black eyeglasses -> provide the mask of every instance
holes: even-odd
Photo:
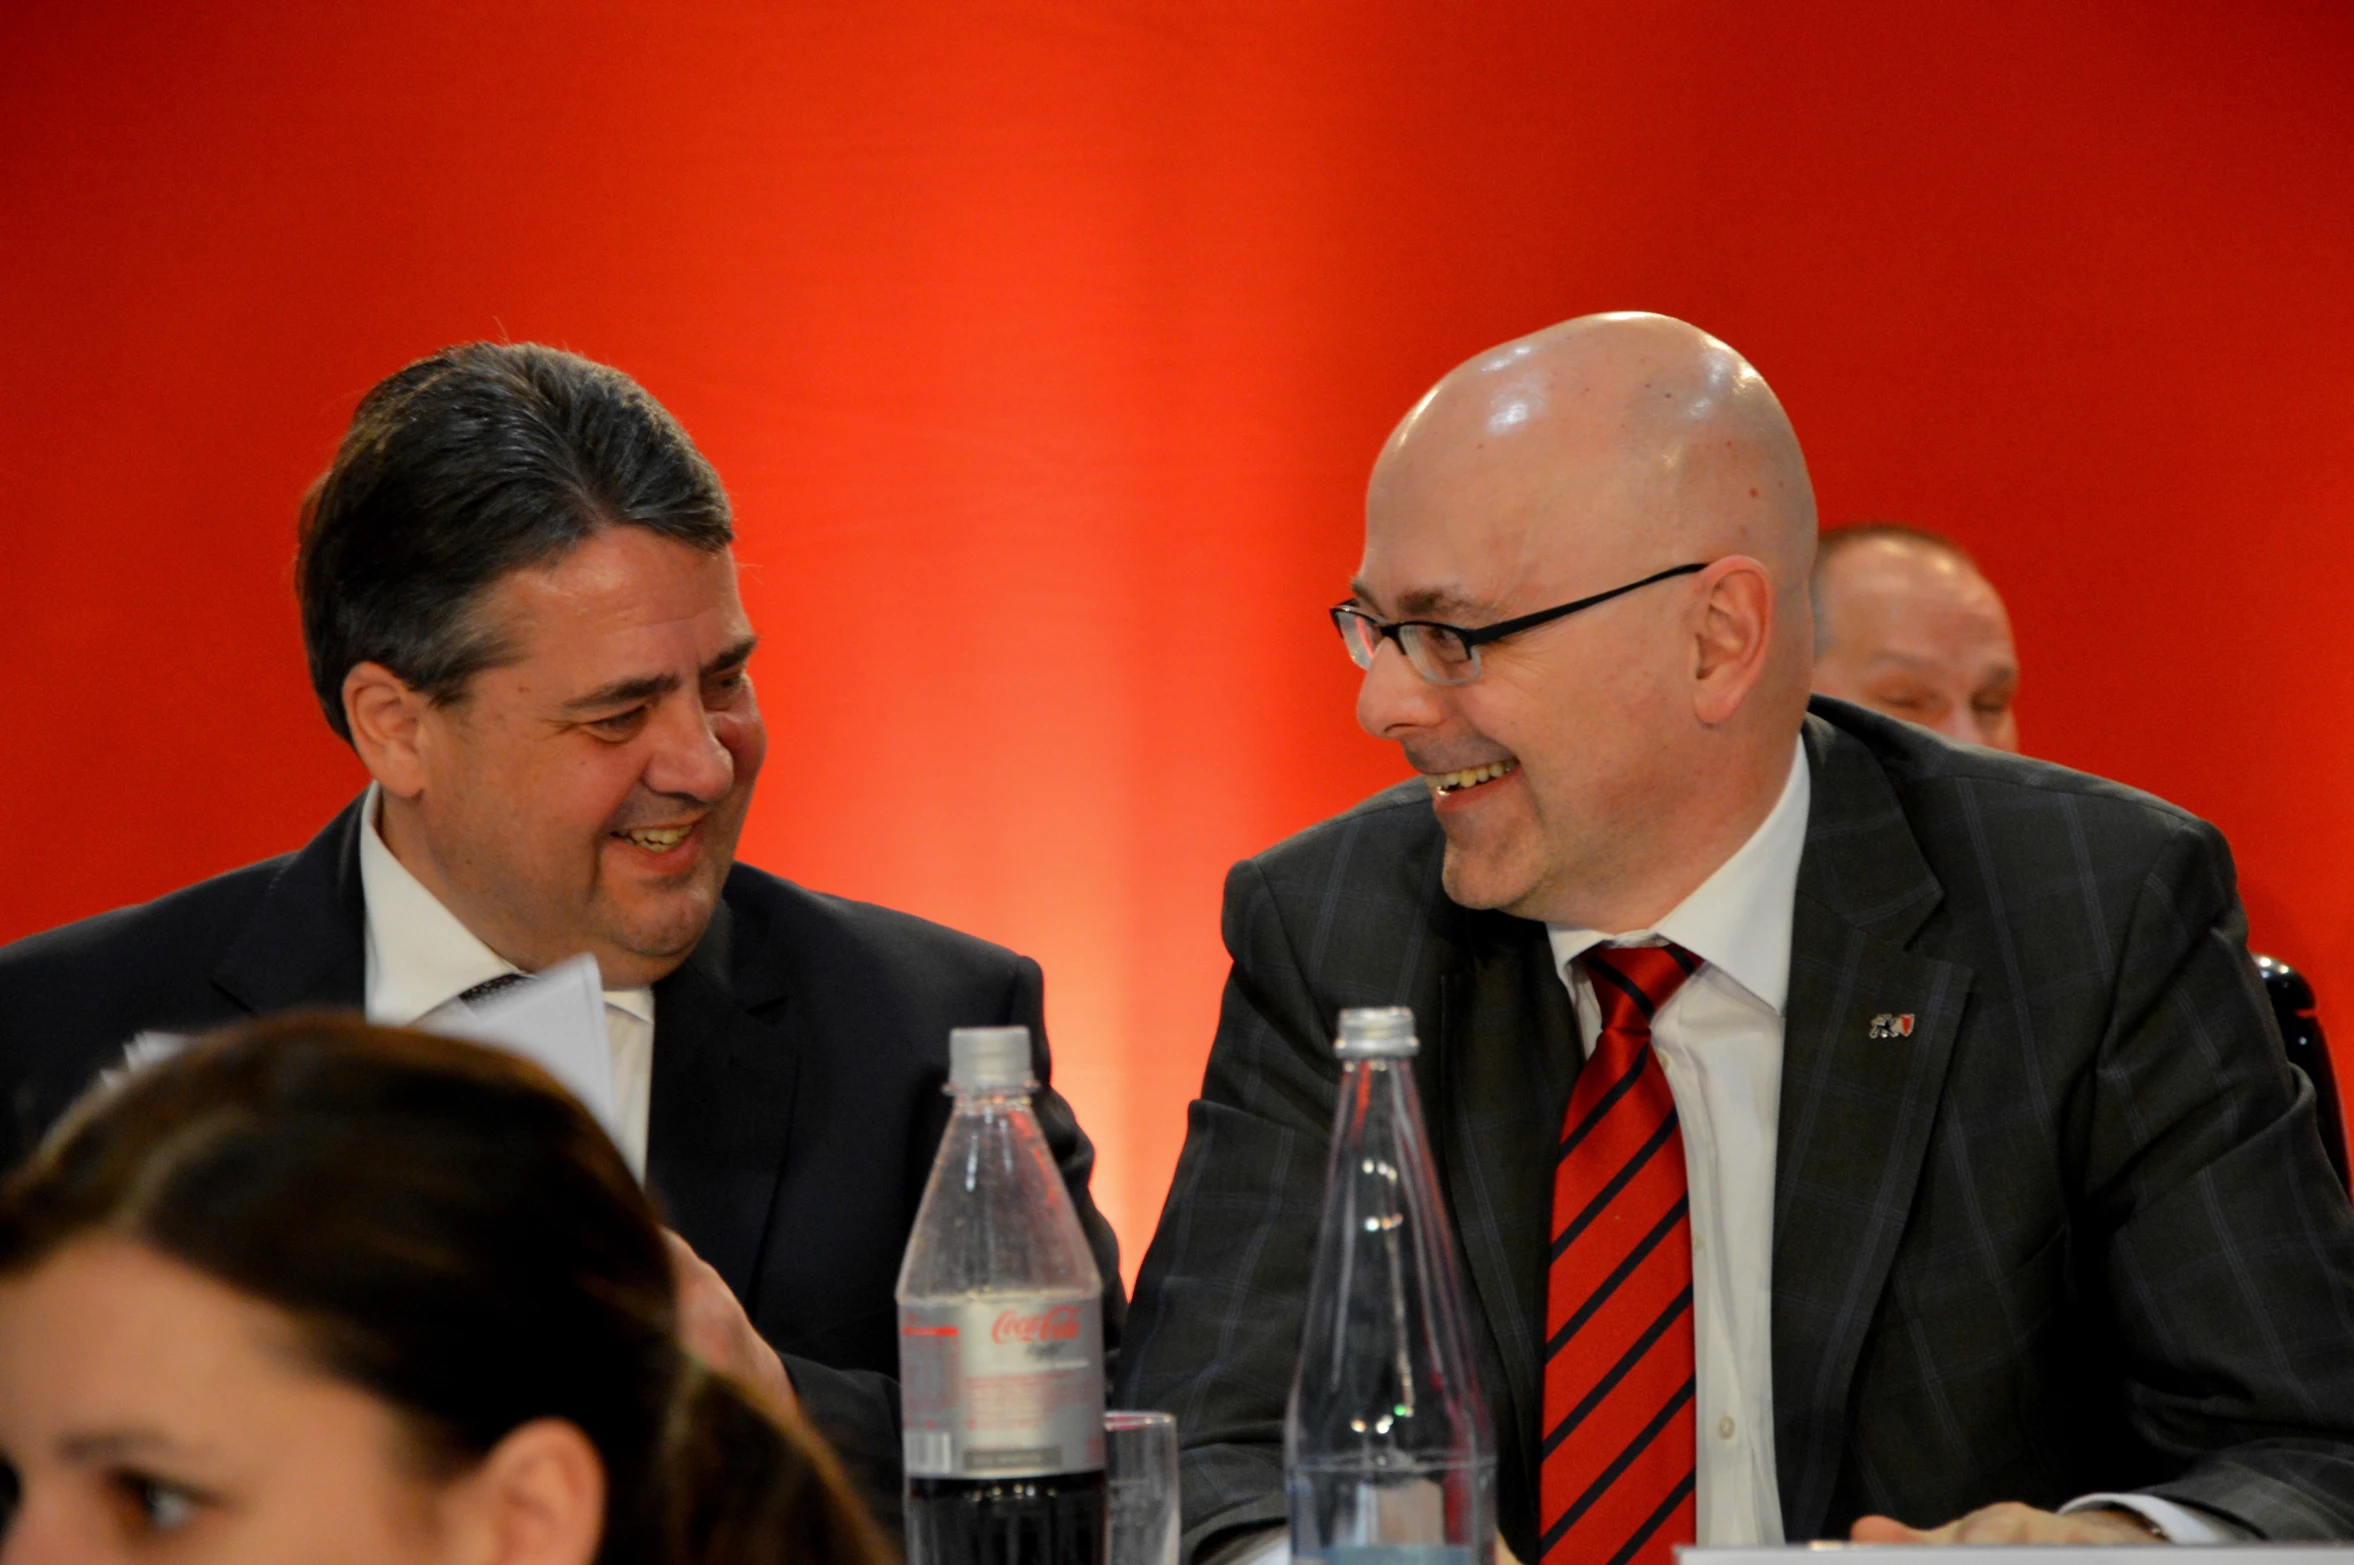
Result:
[[[1442,685],[1465,685],[1480,678],[1479,647],[1561,618],[1659,582],[1706,569],[1706,563],[1691,563],[1664,570],[1634,582],[1567,603],[1482,627],[1464,628],[1437,622],[1411,620],[1385,623],[1344,602],[1329,610],[1353,662],[1362,669],[1370,669],[1383,638],[1394,639],[1417,673],[1430,682]]]

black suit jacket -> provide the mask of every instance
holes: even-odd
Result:
[[[1837,702],[1817,701],[1803,731],[1813,793],[1797,893],[1779,1118],[1770,1325],[1779,1499],[1788,1538],[1840,1537],[1866,1511],[1931,1525],[2000,1499],[2052,1506],[2089,1491],[2143,1489],[2209,1509],[2272,1538],[2354,1537],[2354,1215],[2322,1160],[2309,1086],[2287,1067],[2244,942],[2228,850],[2213,828],[2154,798],[2049,765],[1958,746]],[[1497,1427],[1501,1532],[1521,1559],[1536,1559],[1541,1331],[1554,1146],[1581,1051],[1542,925],[1454,906],[1440,890],[1441,835],[1419,782],[1386,793],[1235,868],[1226,887],[1225,934],[1234,962],[1218,1034],[1169,1201],[1142,1267],[1116,1390],[1122,1404],[1171,1409],[1181,1421],[1188,1548],[1283,1515],[1279,1444],[1323,1182],[1336,1073],[1328,1037],[1340,1007],[1409,1004],[1425,1041],[1417,1069],[1470,1287],[1483,1382]],[[1871,1038],[1873,1016],[1913,1013],[1910,1037]]]
[[[906,1238],[951,1107],[943,1089],[951,1026],[1028,1024],[1035,1040],[1036,1111],[1085,1225],[1104,1277],[1106,1345],[1116,1344],[1123,1310],[1115,1237],[1088,1194],[1093,1148],[1050,1082],[1039,966],[1005,949],[908,915],[820,894],[737,864],[709,929],[686,963],[656,986],[647,1180],[673,1226],[729,1281],[762,1333],[783,1353],[805,1408],[843,1453],[886,1522],[896,1517],[900,1450],[894,1284]],[[10,1167],[133,1035],[146,1030],[187,1032],[301,1006],[360,1007],[364,998],[364,929],[355,802],[302,851],[0,948],[0,1163]]]

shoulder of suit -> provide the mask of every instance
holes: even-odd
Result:
[[[1253,856],[1245,863],[1273,887],[1299,883],[1327,884],[1337,876],[1358,884],[1397,880],[1420,887],[1444,844],[1426,786],[1416,779],[1385,789]]]
[[[1022,959],[1011,949],[926,918],[873,903],[815,891],[740,861],[731,870],[725,891],[741,961],[745,946],[782,945],[801,953],[866,954],[877,958],[919,961],[991,972],[1009,969]]]
[[[0,987],[89,967],[122,976],[159,961],[200,967],[205,971],[239,937],[250,915],[275,880],[297,855],[289,853],[198,882],[146,903],[127,906],[35,934],[0,947]]]
[[[1826,721],[1839,738],[1862,746],[1879,765],[1909,817],[1916,821],[1950,814],[1952,804],[1966,793],[1984,819],[2002,822],[2006,830],[2034,831],[2038,822],[2055,827],[2071,820],[2097,838],[2154,845],[2187,837],[2220,844],[2220,833],[2201,817],[2154,794],[2049,761],[1951,742],[1929,731],[1829,698],[1817,697],[1809,704],[1813,715]]]

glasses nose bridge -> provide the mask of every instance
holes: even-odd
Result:
[[[1375,654],[1362,669],[1355,707],[1360,726],[1376,738],[1393,741],[1408,732],[1426,730],[1442,719],[1443,686],[1432,680],[1405,649],[1404,641],[1385,632],[1372,638]],[[1396,642],[1394,657],[1385,659],[1379,654],[1385,642]]]
[[[1367,616],[1363,621],[1370,631],[1367,656],[1362,666],[1369,679],[1378,672],[1378,660],[1385,645],[1392,647],[1418,678],[1427,678],[1407,636],[1408,626],[1385,623]]]
[[[1390,624],[1360,610],[1344,606],[1334,611],[1353,661],[1369,676],[1374,672],[1384,641],[1394,643],[1402,659],[1420,680],[1434,686],[1453,687],[1478,679],[1481,666],[1477,647],[1464,645],[1459,666],[1451,668],[1431,643],[1432,633],[1445,634],[1445,630],[1409,620]]]
[[[1405,634],[1405,627],[1369,619],[1367,623],[1373,633],[1369,643],[1369,651],[1364,667],[1368,675],[1373,674],[1385,645],[1393,648],[1410,667],[1418,667]]]

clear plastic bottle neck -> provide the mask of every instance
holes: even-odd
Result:
[[[1034,1087],[958,1087],[953,1085],[944,1089],[952,1098],[956,1116],[1007,1117],[1017,1113],[1031,1116]]]

